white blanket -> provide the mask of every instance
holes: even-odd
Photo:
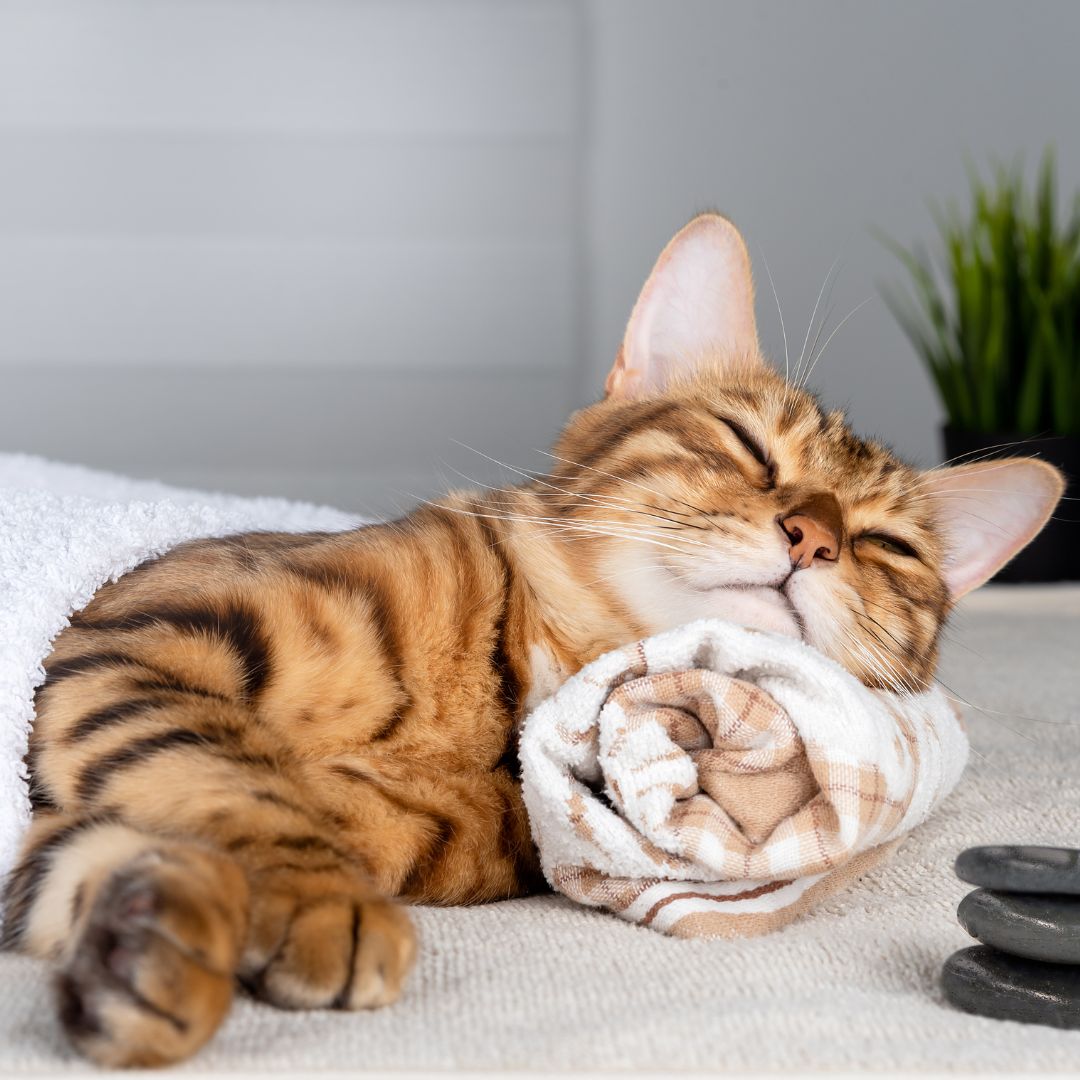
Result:
[[[680,937],[749,937],[780,928],[862,872],[935,808],[957,783],[967,761],[969,743],[956,714],[940,689],[904,696],[871,689],[819,652],[799,641],[706,619],[608,653],[577,673],[527,718],[521,740],[524,795],[545,875],[554,888],[580,903],[612,910],[627,920]]]
[[[253,530],[295,531],[342,530],[360,523],[355,517],[334,509],[272,498],[246,498],[189,491],[25,456],[0,454],[0,881],[9,872],[31,815],[24,758],[33,717],[33,691],[44,679],[43,664],[55,636],[104,583],[185,540]]]

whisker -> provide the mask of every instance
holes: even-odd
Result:
[[[834,312],[836,307],[836,302],[831,300],[832,286],[830,286],[830,290],[827,300],[827,305],[824,313],[820,321],[812,343],[810,347],[810,352],[807,358],[807,363],[809,363],[811,357],[815,355],[822,334]],[[797,384],[799,389],[803,389],[805,385],[804,381]]]
[[[832,287],[829,282],[840,260],[840,256],[837,256],[827,273],[823,281],[816,300],[806,332],[796,367],[795,377],[797,383],[804,360],[804,356],[809,339],[819,307],[827,285],[831,296]],[[817,346],[817,336],[813,345]],[[811,347],[811,356],[815,348]],[[820,336],[820,327],[817,335]],[[828,299],[825,304],[828,305]]]
[[[855,646],[861,656],[864,665],[877,680],[894,693],[910,695],[916,693],[899,674],[888,659],[876,645],[859,640],[849,631],[845,631],[851,644]]]
[[[1028,442],[1047,438],[1047,433],[1044,432],[1017,440],[1009,441],[978,448],[955,456],[945,460],[932,468],[944,468],[962,461],[966,464],[974,463],[994,456],[993,451],[1024,445]]]
[[[769,265],[763,250],[762,251],[762,258],[777,308],[783,336],[785,363],[785,379],[789,378],[789,372],[790,368],[787,335],[780,303]]]
[[[555,494],[594,503],[608,509],[634,513],[644,517],[658,517],[658,515],[639,510],[628,500],[619,499],[618,503],[625,502],[630,506],[622,506],[613,501],[616,497],[600,497],[588,493],[576,492],[559,486],[502,462],[457,440],[451,440],[492,462],[528,478],[531,482],[541,484],[553,490],[549,492],[531,492],[533,496],[553,495]],[[667,521],[671,526],[679,528],[689,527],[708,532],[709,529],[689,523],[679,522],[665,516],[661,519]],[[469,482],[483,486],[478,481],[451,465],[446,466]],[[497,489],[492,494],[510,497]]]
[[[875,298],[871,295],[862,301],[846,316],[840,321],[829,336],[813,361],[800,385],[805,388],[817,365],[835,336],[844,325],[860,310]]]
[[[873,631],[865,627],[871,635],[874,640],[862,643],[877,656],[894,683],[904,691],[911,695],[919,693],[919,687],[911,682],[911,676],[898,670],[899,659],[894,655],[883,640]]]
[[[932,484],[938,481],[940,477],[934,475],[933,469],[916,478],[913,487],[917,489],[928,484]],[[1001,463],[990,468],[985,469],[981,471],[981,475],[983,476],[1001,469],[1010,467],[1014,462],[1009,459],[1000,459]],[[989,458],[986,460],[1000,460],[996,458]],[[964,464],[972,464],[978,462],[967,462]]]
[[[1080,727],[1080,724],[1075,724],[1069,721],[1059,721],[1048,718],[1042,718],[1022,715],[1017,713],[991,709],[987,706],[978,705],[961,697],[935,673],[932,678],[947,692],[946,696],[955,695],[950,699],[990,716],[1004,716],[1028,722],[1045,723],[1061,726]],[[903,645],[891,632],[866,611],[861,616],[868,618],[899,645]],[[1014,732],[1020,736],[1035,741],[1033,737],[1021,732]],[[861,614],[854,609],[850,609],[857,617]],[[981,659],[986,659],[979,654],[974,653]],[[957,640],[956,644],[967,647]],[[863,600],[864,604],[874,602]]]
[[[518,514],[487,514],[435,502],[428,500],[424,500],[427,505],[464,516],[544,525],[545,528],[592,535],[605,536],[642,542],[658,547],[685,554],[684,550],[673,544],[661,541],[650,535],[627,528],[607,529],[599,528],[594,525],[549,518]]]
[[[680,503],[689,507],[706,518],[710,518],[710,512],[684,499],[665,494],[648,486],[587,465],[582,464],[547,451],[537,450],[535,452],[572,466],[590,471],[614,480],[620,483],[639,488],[663,500],[667,498]]]
[[[694,529],[700,531],[710,532],[715,531],[708,527],[695,524],[689,521],[683,521],[670,517],[661,507],[654,507],[650,504],[636,504],[631,500],[620,499],[616,502],[607,501],[617,497],[602,497],[583,492],[577,492],[556,487],[554,491],[544,491],[530,492],[531,497],[548,498],[571,498],[593,503],[611,509],[666,521],[673,527]],[[650,507],[659,513],[651,513],[638,509],[638,505]],[[539,479],[537,483],[553,486]],[[679,514],[679,517],[686,517],[690,515]]]
[[[918,693],[918,687],[911,682],[912,675],[902,675],[898,668],[903,666],[903,661],[892,650],[882,638],[870,627],[864,625],[862,629],[871,635],[877,644],[872,646],[877,653],[880,645],[882,661],[893,675],[896,681],[911,693]],[[891,638],[901,644],[890,632],[867,613],[858,611],[849,605],[849,610],[857,619],[864,617],[869,619],[874,625],[879,627]]]

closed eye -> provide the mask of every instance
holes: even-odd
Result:
[[[748,453],[761,465],[767,469],[770,481],[774,481],[776,468],[775,464],[761,445],[755,440],[748,433],[741,425],[725,416],[713,414],[730,429]]]
[[[917,551],[907,542],[890,534],[880,533],[864,533],[856,538],[856,542],[864,542],[869,543],[891,554],[912,558],[919,558]]]

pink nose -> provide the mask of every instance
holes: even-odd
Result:
[[[810,565],[815,557],[830,561],[836,561],[839,556],[839,539],[835,531],[812,517],[804,514],[795,514],[781,520],[781,527],[789,539],[791,556],[794,566],[801,569]]]
[[[815,558],[831,562],[837,561],[840,554],[843,531],[841,508],[832,493],[820,492],[806,499],[789,513],[778,520],[778,524],[788,539],[792,564],[795,569],[803,569],[811,566]]]

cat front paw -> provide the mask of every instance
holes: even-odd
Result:
[[[241,941],[246,888],[239,870],[215,854],[199,850],[174,848],[149,852],[110,875],[77,925],[76,935],[58,974],[57,987],[60,1022],[72,1044],[90,1059],[105,1067],[153,1067],[175,1063],[190,1057],[213,1035],[231,1005],[234,988],[234,968]]]
[[[248,945],[241,963],[241,982],[253,995],[276,1006],[291,1009],[329,1008],[355,1010],[379,1007],[393,1003],[399,997],[416,955],[416,934],[402,905],[373,895],[366,886],[320,894],[309,887],[282,888],[283,882],[263,892],[253,881],[252,922]]]

